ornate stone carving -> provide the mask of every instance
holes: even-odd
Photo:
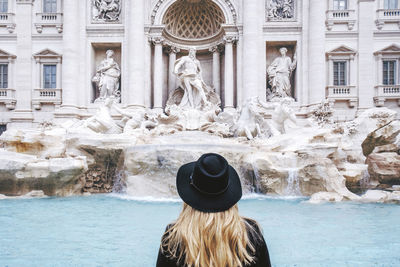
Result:
[[[295,0],[270,0],[268,5],[267,8],[267,20],[289,20],[294,19],[295,15]]]
[[[160,7],[165,0],[158,0],[154,7],[153,8],[151,15],[151,23],[153,26],[155,22],[155,18]],[[229,8],[231,12],[234,22],[235,24],[237,20],[237,13],[235,8],[231,0],[224,0],[226,4]]]
[[[290,78],[292,72],[296,67],[297,61],[297,57],[295,52],[293,63],[290,57],[286,56],[287,50],[285,47],[280,48],[281,57],[276,58],[268,68],[267,71],[268,77],[268,81],[272,89],[267,90],[267,99],[270,100],[276,97],[280,98],[285,97],[292,97],[291,93],[291,89]]]
[[[199,39],[213,36],[221,31],[221,24],[226,23],[225,17],[221,9],[215,3],[210,0],[206,0],[195,2],[184,0],[178,0],[169,7],[163,19],[163,24],[165,24],[165,30],[171,35],[179,38],[192,39]]]
[[[96,73],[92,80],[96,85],[99,92],[99,97],[95,101],[95,103],[104,101],[108,97],[114,96],[117,102],[120,102],[120,92],[119,83],[121,72],[118,63],[113,59],[114,51],[112,50],[106,50],[106,58],[101,62],[97,68]]]
[[[158,44],[163,44],[165,40],[165,38],[161,36],[153,36],[149,38],[149,41],[155,45]]]
[[[224,36],[223,39],[224,43],[234,43],[238,41],[238,36],[228,35]]]
[[[92,20],[95,22],[120,22],[121,11],[122,5],[122,0],[92,0]]]

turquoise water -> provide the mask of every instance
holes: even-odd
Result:
[[[125,199],[117,196],[98,195],[87,197],[53,198],[33,199],[9,199],[0,201],[0,266],[154,266],[161,236],[166,225],[178,216],[181,206],[180,202],[149,202]],[[272,262],[274,266],[400,266],[400,205],[343,203],[314,205],[306,203],[303,199],[282,199],[264,198],[243,200],[239,204],[241,214],[258,220],[262,226],[270,252]]]

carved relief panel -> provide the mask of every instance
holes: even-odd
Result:
[[[269,21],[292,21],[296,20],[296,0],[266,0],[266,20]]]
[[[119,23],[121,22],[121,18],[122,0],[92,0],[91,8],[92,10],[92,22],[97,23]]]

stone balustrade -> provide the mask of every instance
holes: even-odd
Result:
[[[15,14],[13,13],[0,13],[0,27],[6,27],[9,32],[12,33],[14,32],[16,24],[15,23]]]
[[[327,86],[327,98],[330,100],[334,102],[338,100],[343,100],[348,101],[350,107],[355,107],[358,101],[357,90],[356,86]]]
[[[380,30],[382,29],[385,23],[397,23],[399,28],[400,28],[400,9],[378,9],[377,12],[376,27]]]
[[[15,89],[5,88],[1,88],[0,91],[0,103],[1,103],[5,104],[7,108],[11,110],[15,108],[16,102]]]
[[[32,103],[33,107],[37,110],[40,110],[43,103],[57,105],[55,106],[61,105],[62,101],[62,89],[56,88],[49,89],[45,89],[39,88],[41,89],[34,89]]]
[[[55,27],[59,33],[61,33],[63,29],[63,13],[36,13],[36,17],[35,26],[38,33],[42,33],[43,29],[43,27]]]
[[[400,85],[380,85],[375,87],[375,95],[374,99],[375,103],[376,106],[380,107],[384,106],[384,102],[389,99],[393,99],[397,100],[398,105],[400,106]]]
[[[326,25],[328,30],[332,30],[334,24],[347,24],[349,30],[352,30],[354,27],[356,19],[355,10],[330,10],[326,11]]]

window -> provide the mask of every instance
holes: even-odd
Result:
[[[0,0],[0,12],[3,13],[7,13],[8,11],[8,0]]]
[[[385,0],[384,3],[384,9],[398,9],[398,0]]]
[[[346,10],[347,8],[347,0],[334,0],[334,10]]]
[[[334,62],[334,85],[337,86],[343,86],[347,85],[347,79],[346,62],[344,61],[337,61],[339,62]]]
[[[43,13],[56,13],[57,11],[57,0],[43,0]]]
[[[8,88],[8,64],[0,64],[0,88]]]
[[[43,74],[44,88],[49,89],[51,88],[52,89],[56,88],[56,65],[43,65]]]
[[[396,83],[396,61],[394,60],[384,60],[383,63],[383,85],[395,85]]]

